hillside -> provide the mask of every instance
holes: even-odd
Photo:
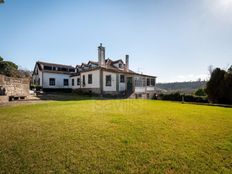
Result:
[[[165,83],[157,83],[156,87],[167,91],[168,92],[175,92],[188,93],[192,93],[198,89],[200,88],[204,88],[206,84],[206,81],[194,81],[192,82],[181,82]]]

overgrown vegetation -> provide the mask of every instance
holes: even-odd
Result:
[[[0,107],[0,159],[1,173],[116,173],[210,173],[231,173],[232,168],[231,164],[232,158],[232,109],[228,108],[213,107],[151,100],[89,100],[85,99],[80,101],[60,101],[41,104]]]
[[[214,69],[212,73],[211,74],[210,80],[207,82],[206,91],[207,94],[211,102],[215,103],[232,104],[232,65],[228,70],[228,71],[218,68]]]
[[[31,76],[30,73],[30,71],[22,69],[19,69],[17,65],[14,63],[9,61],[5,61],[0,55],[0,74],[1,74],[11,77],[21,77],[25,78],[25,77],[27,78]]]

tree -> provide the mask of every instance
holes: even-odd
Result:
[[[28,78],[31,77],[32,72],[26,69],[19,68],[18,73],[18,77],[24,78]]]
[[[1,74],[12,77],[18,77],[18,70],[17,72],[18,66],[12,62],[8,61],[0,61],[0,74]]]
[[[232,64],[228,70],[228,73],[232,74]]]
[[[31,77],[31,72],[28,70],[20,68],[19,70],[18,66],[14,63],[9,61],[4,61],[4,60],[0,55],[0,74],[1,74],[11,77],[27,78]]]
[[[206,88],[206,92],[208,95],[208,97],[212,102],[217,103],[223,103],[232,104],[232,74],[224,70],[219,69],[221,68],[217,68],[212,71],[212,73],[210,79],[207,83]]]
[[[195,92],[196,97],[197,96],[206,96],[205,90],[201,88],[199,89]]]

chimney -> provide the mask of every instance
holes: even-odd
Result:
[[[125,63],[126,71],[129,71],[129,55],[126,55],[125,58]]]
[[[98,62],[99,66],[105,66],[105,47],[102,46],[102,43],[100,43],[100,46],[98,48]]]

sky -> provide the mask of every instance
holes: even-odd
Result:
[[[232,0],[93,0],[89,1],[83,0],[5,0],[5,4],[0,4],[0,55],[6,60],[12,61],[24,68],[32,71],[36,61],[45,61],[55,63],[65,64],[74,66],[90,60],[97,61],[97,48],[101,42],[106,48],[106,58],[119,59],[125,59],[126,54],[130,54],[130,69],[140,73],[157,76],[157,82],[164,82],[189,81],[209,79],[208,67],[211,65],[214,67],[227,68],[232,64]]]

